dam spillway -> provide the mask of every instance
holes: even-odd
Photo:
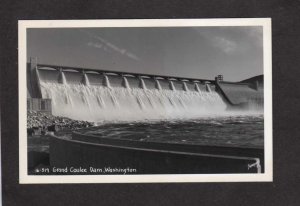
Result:
[[[241,82],[236,83],[214,80],[186,78],[168,76],[132,73],[81,68],[38,64],[34,60],[28,64],[27,77],[28,98],[52,99],[52,113],[55,115],[69,117],[73,119],[93,121],[93,122],[121,120],[124,121],[131,121],[169,119],[182,119],[195,118],[225,114],[229,108],[249,107],[250,103],[256,109],[258,107],[262,108],[263,102],[263,90],[262,85]]]
[[[28,90],[28,96],[36,96],[43,99],[51,99],[52,103],[52,114],[59,116],[63,116],[79,120],[84,120],[96,122],[107,121],[130,121],[195,118],[222,113],[226,108],[226,104],[221,97],[215,90],[215,86],[212,82],[208,80],[188,79],[176,77],[170,77],[139,74],[113,72],[61,67],[35,64],[29,74],[31,81],[31,92]]]

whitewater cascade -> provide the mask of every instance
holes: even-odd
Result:
[[[67,84],[63,76],[63,83],[41,82],[42,97],[52,99],[52,110],[54,115],[61,116],[65,116],[73,119],[97,122],[108,121],[134,121],[149,120],[182,119],[186,119],[210,116],[225,111],[226,105],[218,94],[208,88],[207,91],[201,91],[195,82],[196,91],[187,90],[187,85],[183,84],[185,91],[175,90],[172,82],[173,90],[162,89],[157,79],[156,82],[156,88],[148,89],[142,79],[140,79],[141,88],[130,87],[126,77],[123,77],[123,87],[111,87],[108,77],[105,75],[103,85],[90,85],[86,79],[86,84]]]

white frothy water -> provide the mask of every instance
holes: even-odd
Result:
[[[84,74],[83,79],[83,83],[86,85],[90,85],[89,80],[86,74]]]
[[[126,77],[123,77],[123,82],[122,83],[124,87],[129,89],[130,87],[130,86]]]
[[[183,90],[185,91],[189,91],[188,86],[187,88],[186,82],[183,82]]]
[[[159,84],[155,85],[159,88],[155,89],[130,88],[128,82],[126,82],[127,88],[117,87],[110,87],[108,79],[104,79],[107,86],[98,86],[78,84],[65,84],[41,82],[41,86],[43,98],[48,98],[52,99],[52,110],[54,115],[61,116],[65,116],[73,119],[97,122],[108,121],[139,121],[148,120],[171,119],[186,119],[202,117],[219,114],[225,112],[226,105],[218,94],[214,91],[207,92],[187,91],[176,91],[162,89]]]
[[[172,81],[169,81],[170,87],[171,90],[175,91],[176,89]]]
[[[143,79],[141,78],[140,77],[140,82],[139,86],[143,89],[147,89],[147,88]]]

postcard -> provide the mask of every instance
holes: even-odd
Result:
[[[19,161],[20,184],[78,183],[123,183],[178,182],[250,182],[273,181],[272,130],[272,98],[271,19],[265,18],[234,19],[180,19],[114,20],[19,20]]]

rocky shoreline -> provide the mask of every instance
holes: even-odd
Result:
[[[55,132],[65,130],[73,130],[90,127],[95,125],[91,122],[85,121],[73,120],[69,118],[57,116],[41,112],[32,111],[28,111],[27,114],[27,132],[29,135],[38,134],[42,134],[48,132]]]

